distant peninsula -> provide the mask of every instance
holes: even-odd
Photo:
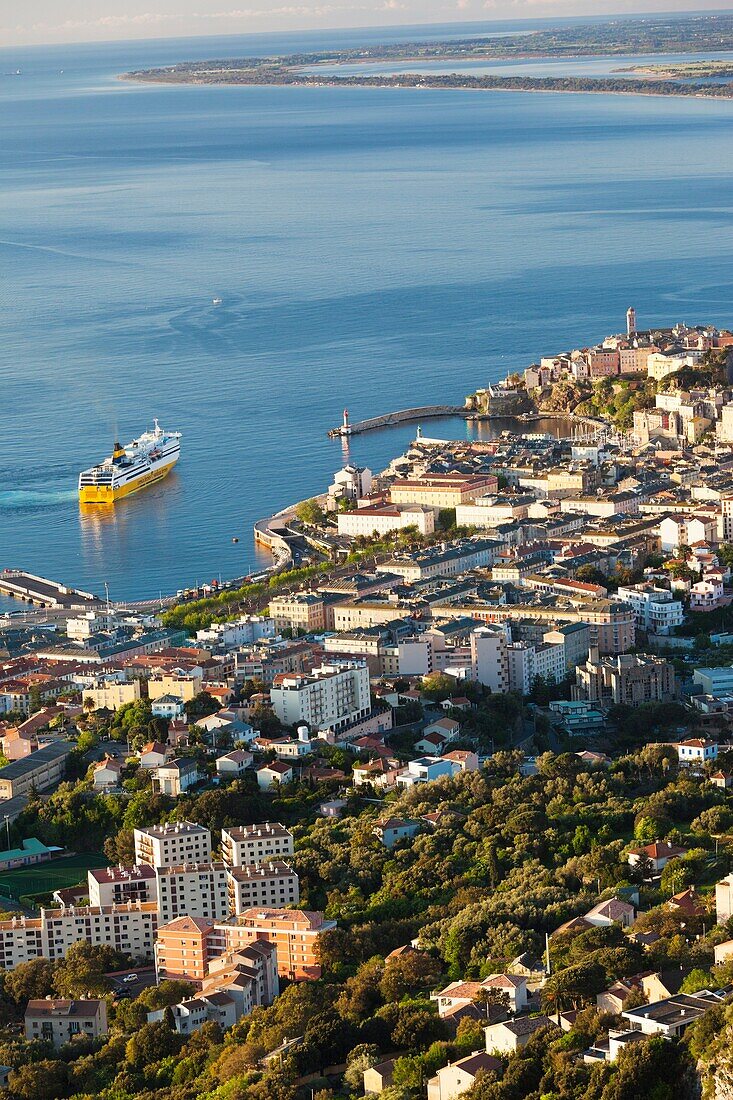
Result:
[[[330,86],[619,93],[624,94],[733,98],[733,14],[703,16],[620,20],[588,26],[564,27],[498,37],[483,36],[457,40],[395,43],[377,46],[286,55],[182,62],[172,66],[125,73],[123,79],[168,84]],[[600,77],[550,76],[420,72],[380,73],[348,72],[350,65],[439,63],[578,58],[713,52],[731,54],[729,60],[679,62],[656,65],[634,65]]]

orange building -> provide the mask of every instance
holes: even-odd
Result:
[[[278,975],[294,980],[320,979],[321,971],[317,949],[318,939],[321,934],[336,927],[336,921],[325,919],[322,913],[297,910],[250,908],[229,921],[216,924],[217,933],[225,935],[227,951],[240,949],[258,939],[274,944],[277,951]]]
[[[225,954],[244,950],[255,941],[264,941],[276,947],[278,975],[293,980],[317,980],[321,975],[317,949],[318,939],[321,934],[336,927],[336,921],[325,919],[322,913],[273,908],[250,908],[227,921],[215,921],[205,918],[181,917],[159,928],[155,951],[158,979],[181,979],[201,983],[209,976],[209,963]]]
[[[155,949],[156,968],[158,979],[183,979],[200,983],[207,977],[209,960],[220,954],[222,949],[217,944],[214,921],[206,918],[196,918],[188,916],[182,916],[170,922],[159,929]]]

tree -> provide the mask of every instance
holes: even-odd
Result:
[[[408,951],[390,959],[386,962],[383,975],[379,984],[379,990],[384,1001],[399,1001],[408,993],[431,989],[440,976],[442,968],[439,962],[423,952],[415,951]]]
[[[606,977],[603,968],[596,962],[574,964],[552,974],[547,980],[542,992],[543,1005],[554,1011],[563,1011],[580,1007],[583,1002],[593,997],[605,987]]]
[[[144,1024],[128,1042],[126,1049],[126,1061],[137,1067],[142,1068],[154,1064],[171,1055],[178,1053],[183,1042],[182,1037],[170,1029],[167,1023],[163,1020]]]
[[[23,1100],[55,1100],[68,1094],[69,1072],[65,1062],[48,1059],[20,1067],[11,1072],[9,1082],[12,1093]]]
[[[324,519],[324,511],[316,498],[311,498],[300,503],[296,508],[295,513],[298,519],[303,523],[310,526],[318,526],[322,524]]]
[[[646,1040],[626,1046],[620,1053],[614,1066],[614,1074],[601,1093],[601,1100],[626,1100],[630,1097],[648,1097],[652,1100],[680,1100],[693,1094],[691,1089],[692,1061],[686,1046],[678,1040],[668,1040],[659,1036],[653,1036]]]
[[[363,1090],[363,1073],[379,1062],[380,1054],[379,1047],[373,1044],[360,1044],[354,1047],[347,1057],[346,1068],[343,1077],[344,1081],[352,1091],[361,1094]]]
[[[78,941],[70,946],[65,958],[58,964],[54,976],[54,984],[59,997],[77,998],[86,995],[101,996],[110,990],[110,982],[104,977],[105,971],[121,967],[125,964],[125,957],[106,946],[91,945],[85,941]]]
[[[504,1013],[508,1012],[510,1008],[510,1000],[509,995],[505,990],[489,987],[482,987],[479,991],[475,999],[474,1003],[481,1007],[487,1021],[491,1021],[492,1008],[500,1009]]]
[[[45,958],[39,958],[18,964],[15,969],[4,973],[4,991],[17,1004],[25,1004],[28,1000],[44,998],[52,992],[54,984],[53,979],[54,968],[52,962]]]
[[[655,868],[652,860],[646,852],[642,852],[637,857],[633,869],[633,876],[643,883],[653,878]]]

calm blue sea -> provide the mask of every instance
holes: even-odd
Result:
[[[99,591],[107,580],[113,599],[147,596],[219,575],[237,575],[256,564],[250,525],[290,501],[323,490],[343,460],[341,444],[325,438],[347,404],[354,419],[413,403],[462,402],[464,394],[547,353],[597,339],[621,327],[627,305],[636,305],[641,324],[701,320],[732,323],[733,103],[625,97],[420,90],[144,87],[117,81],[121,71],[185,59],[310,49],[397,38],[398,33],[374,31],[0,51],[0,566],[17,565]],[[183,459],[168,481],[125,502],[111,517],[80,515],[75,491],[77,472],[107,453],[116,431],[124,442],[156,417],[184,433]],[[415,433],[408,427],[353,439],[350,457],[380,469]],[[453,25],[434,34],[467,33]]]

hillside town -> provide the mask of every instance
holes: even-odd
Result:
[[[0,1083],[14,1097],[201,1095],[237,1100],[227,1081],[244,1074],[248,1095],[292,1100],[381,1095],[386,1100],[510,1100],[523,1097],[691,1096],[733,1072],[733,389],[728,363],[733,333],[706,326],[640,332],[630,308],[625,333],[588,348],[552,356],[469,399],[478,417],[497,401],[572,419],[567,434],[504,432],[497,439],[449,441],[423,433],[380,474],[348,462],[280,527],[265,528],[279,563],[264,580],[185,593],[169,608],[127,608],[102,601],[0,616],[0,815],[7,846],[0,854]]]

